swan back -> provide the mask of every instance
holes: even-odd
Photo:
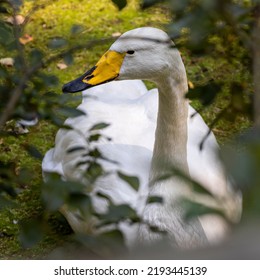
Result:
[[[138,98],[147,93],[147,89],[143,82],[139,80],[131,81],[124,80],[122,81],[114,81],[100,85],[97,87],[86,90],[82,92],[83,98],[82,103],[89,101],[89,97],[101,102],[108,103],[127,103]]]

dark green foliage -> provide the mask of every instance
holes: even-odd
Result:
[[[0,33],[1,35],[0,40],[0,44],[4,46],[5,47],[9,47],[10,45],[14,40],[13,32],[12,27],[3,22],[0,22]]]
[[[112,0],[113,3],[117,6],[119,10],[122,10],[125,6],[126,8],[127,2],[127,0]]]
[[[57,211],[65,202],[70,200],[70,196],[76,194],[82,194],[85,188],[85,185],[78,182],[70,181],[63,181],[58,174],[48,174],[48,177],[47,182],[44,183],[42,187],[42,198],[46,208],[47,209],[51,211]]]
[[[100,123],[96,124],[89,129],[90,131],[94,130],[98,130],[103,129],[109,126],[109,124],[105,123]]]
[[[78,35],[76,34],[80,33],[84,30],[83,26],[79,25],[73,25],[71,29],[71,35]]]
[[[143,0],[141,4],[141,7],[144,9],[151,7],[156,4],[163,2],[167,2],[164,0]]]
[[[244,214],[246,220],[250,217],[259,217],[260,209],[259,204],[260,190],[259,186],[260,184],[259,163],[260,165],[260,133],[259,128],[254,127],[248,130],[242,134],[231,144],[225,146],[221,151],[221,155],[226,165],[228,173],[232,176],[236,186],[242,190],[244,195]]]
[[[12,4],[16,9],[21,8],[19,7],[23,4],[23,0],[10,0],[10,2],[9,0],[10,4]]]
[[[148,204],[153,203],[163,203],[163,198],[158,196],[149,196],[147,200],[147,202]]]
[[[220,85],[213,83],[208,84],[203,86],[193,88],[195,89],[190,89],[187,95],[186,96],[187,98],[192,100],[195,99],[199,100],[202,104],[202,105],[206,106],[212,104],[212,103],[215,99],[215,98],[220,91],[221,88]]]
[[[4,196],[0,196],[0,210],[2,210],[6,208],[14,207],[16,204],[12,201],[5,198]],[[2,190],[2,187],[1,188]]]
[[[30,155],[35,158],[39,160],[42,160],[43,159],[43,155],[41,153],[35,146],[29,145],[25,145],[25,148],[29,154]]]
[[[43,221],[38,218],[34,219],[30,219],[29,221],[22,221],[20,224],[20,239],[21,243],[24,248],[30,248],[35,245],[40,241],[41,241],[44,235],[44,226]]]
[[[53,38],[49,43],[49,45],[48,43],[49,48],[53,49],[57,49],[66,47],[68,43],[67,40],[66,40],[63,38]]]
[[[108,232],[101,233],[100,235],[96,236],[84,234],[85,235],[76,234],[75,239],[80,245],[81,251],[84,244],[84,248],[88,250],[87,251],[83,249],[83,255],[87,253],[88,256],[90,252],[94,253],[94,258],[113,258],[116,254],[121,253],[126,251],[125,242],[124,237],[121,231],[117,229],[115,229]],[[77,252],[79,251],[80,253],[80,249],[78,249]]]
[[[90,196],[87,195],[82,193],[83,192],[73,192],[69,197],[69,198],[66,202],[72,210],[79,210],[81,214],[84,218],[91,216],[91,215],[94,211],[92,205],[92,201],[90,197]]]
[[[138,221],[139,221],[139,218],[136,213],[129,205],[125,204],[118,205],[110,204],[108,210],[105,214],[98,214],[98,216],[101,221],[100,225],[98,226],[102,226],[110,224],[117,224],[122,221],[128,220],[128,219],[133,222]]]
[[[122,173],[123,172],[119,172],[117,173],[119,177],[120,178],[129,184],[134,190],[138,191],[139,187],[139,178],[138,178],[134,176],[130,176]]]
[[[188,200],[182,200],[181,202],[184,207],[185,207],[186,211],[185,216],[185,220],[190,220],[194,218],[208,214],[216,214],[222,216],[224,216],[222,212],[218,210],[214,209],[198,203],[196,203],[187,199]]]

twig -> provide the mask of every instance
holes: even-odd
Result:
[[[200,143],[199,147],[200,151],[203,150],[203,145],[204,147],[205,142],[209,136],[212,131],[213,128],[223,116],[225,114],[229,107],[229,105],[223,109],[212,122],[209,126],[208,132],[207,133],[203,138]]]

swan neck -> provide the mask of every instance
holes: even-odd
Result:
[[[151,171],[150,176],[151,182],[164,175],[170,169],[175,168],[188,175],[189,173],[187,158],[187,151],[188,129],[187,123],[188,113],[188,100],[184,97],[188,89],[187,84],[186,72],[184,70],[183,74],[177,80],[170,77],[166,79],[162,80],[158,83],[159,95],[159,104],[154,148]]]

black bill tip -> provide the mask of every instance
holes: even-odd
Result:
[[[90,75],[96,68],[96,66],[95,66],[92,68],[83,75],[76,79],[70,82],[65,84],[62,88],[63,93],[74,93],[82,91],[87,89],[93,86],[93,85],[83,82],[83,79]]]
[[[63,93],[74,93],[82,91],[90,87],[91,87],[91,85],[86,83],[82,82],[82,78],[84,78],[85,77],[79,78],[68,83],[63,86],[62,89]]]

